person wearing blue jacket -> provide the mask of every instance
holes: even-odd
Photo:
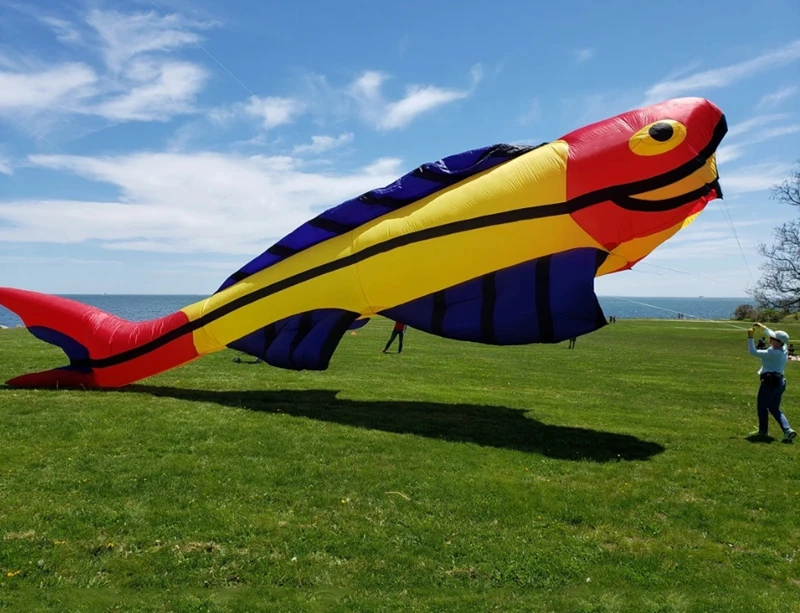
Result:
[[[791,428],[787,418],[780,409],[781,400],[786,388],[786,380],[784,374],[785,366],[788,360],[788,346],[789,336],[785,331],[773,331],[757,322],[752,328],[748,329],[748,349],[750,354],[760,359],[762,365],[758,372],[761,380],[757,398],[758,430],[751,433],[751,436],[764,437],[768,436],[768,427],[769,413],[773,416],[783,430],[783,442],[790,443],[798,434]],[[754,328],[761,328],[769,339],[770,347],[763,349],[757,349],[754,344]]]

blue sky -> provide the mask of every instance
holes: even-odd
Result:
[[[0,284],[53,293],[212,293],[231,272],[320,210],[389,182],[423,162],[497,142],[540,142],[552,140],[577,127],[654,101],[685,95],[704,95],[724,109],[731,129],[719,154],[724,201],[714,201],[694,224],[658,249],[635,270],[598,279],[598,294],[638,296],[741,296],[759,274],[758,241],[769,241],[772,228],[797,212],[770,199],[769,187],[788,176],[793,161],[800,157],[800,4],[795,0],[677,2],[587,1],[541,3],[528,0],[439,2],[307,1],[288,2],[156,0],[0,2]]]

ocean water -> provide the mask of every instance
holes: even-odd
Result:
[[[748,298],[668,298],[606,297],[600,296],[599,300],[607,317],[614,315],[620,319],[677,318],[679,312],[688,318],[715,319],[730,319],[737,305],[749,302]],[[66,297],[91,305],[118,316],[133,321],[142,321],[163,316],[172,313],[185,306],[206,297],[197,295],[67,295]],[[0,306],[0,325],[10,327],[22,325],[21,319],[7,310]]]

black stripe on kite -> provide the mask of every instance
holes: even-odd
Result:
[[[433,293],[432,325],[431,323],[432,333],[440,336],[442,335],[444,319],[446,312],[446,295],[444,289]]]
[[[539,258],[536,263],[535,276],[535,300],[539,331],[539,341],[545,343],[552,343],[554,340],[554,328],[550,298],[551,298],[551,284],[550,265],[552,256],[549,255]]]
[[[290,362],[294,367],[294,359],[293,354],[297,347],[309,333],[313,328],[312,322],[313,310],[302,314],[299,321],[297,330],[290,344],[288,352],[288,357]]]
[[[630,196],[619,196],[612,199],[613,203],[622,208],[633,211],[646,212],[659,212],[668,211],[690,203],[699,199],[705,196],[713,190],[720,194],[718,179],[716,179],[711,183],[703,186],[695,190],[675,197],[659,200],[646,200],[634,198]]]
[[[432,182],[440,183],[446,186],[453,183],[453,175],[439,172],[429,167],[424,166],[420,166],[410,173],[415,177]],[[460,179],[464,177],[459,177]]]
[[[313,219],[307,222],[308,226],[327,231],[338,235],[346,233],[359,226],[360,224],[353,225],[345,224],[332,220],[324,218],[320,216]]]
[[[535,146],[527,145],[523,145],[499,144],[484,151],[478,160],[479,162],[488,157],[497,157],[510,159],[542,147],[551,143],[545,142]]]
[[[235,272],[231,275],[231,279],[237,282],[249,276],[249,273],[248,273],[241,270]]]
[[[332,327],[321,347],[320,352],[320,368],[326,368],[334,352],[346,331],[349,327],[360,315],[354,312],[343,310],[342,315],[336,323]]]
[[[269,348],[274,341],[277,337],[277,332],[276,325],[274,322],[267,326],[263,330],[264,334],[264,338],[263,359],[266,359],[266,355]]]
[[[297,250],[295,249],[278,244],[274,244],[265,251],[268,253],[275,256],[284,258],[289,257],[297,253]]]
[[[496,271],[483,276],[482,281],[481,312],[481,318],[480,323],[483,342],[489,344],[494,344],[495,340],[494,317],[497,294],[496,289]]]

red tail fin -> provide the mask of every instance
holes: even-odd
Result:
[[[86,388],[119,387],[183,364],[197,357],[190,329],[180,330],[189,320],[181,310],[165,317],[145,322],[131,322],[105,312],[97,308],[64,298],[18,289],[0,288],[0,304],[19,315],[30,332],[40,339],[60,347],[70,359],[70,366],[20,376],[7,381],[9,385],[20,387],[82,387]]]

